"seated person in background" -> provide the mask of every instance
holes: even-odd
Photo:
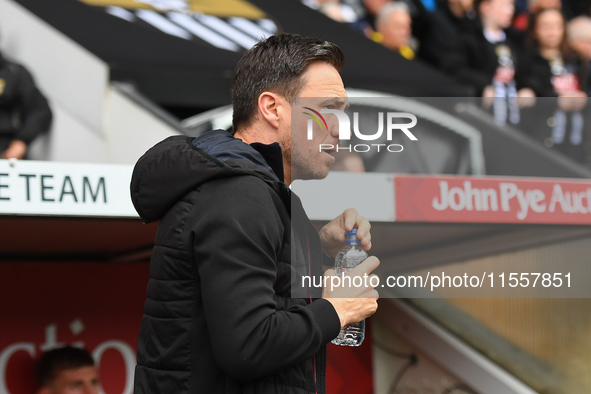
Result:
[[[0,54],[0,159],[21,159],[25,156],[28,146],[39,134],[48,130],[52,119],[52,114],[46,99],[37,88],[30,73],[22,66],[6,60]]]
[[[531,63],[532,71],[530,84],[538,96],[547,97],[557,97],[561,96],[572,97],[587,97],[586,93],[581,90],[580,81],[580,60],[576,53],[570,50],[568,46],[564,17],[559,10],[551,8],[540,10],[532,15],[528,33],[528,43],[532,49],[532,58]]]
[[[373,32],[376,28],[376,22],[377,16],[382,8],[391,1],[389,0],[363,0],[363,4],[366,10],[366,14],[365,19],[370,28],[370,31]],[[371,33],[367,35],[371,38]]]
[[[397,51],[404,57],[409,60],[414,59],[415,55],[411,35],[412,31],[411,26],[412,22],[408,6],[402,2],[393,2],[383,6],[378,15],[376,22],[377,31],[379,34],[377,41],[389,49]]]
[[[466,26],[475,22],[476,14],[473,8],[473,0],[445,0],[440,3],[438,7],[431,15],[431,21],[432,25],[427,39],[421,41],[421,52],[420,57],[424,60],[438,67],[443,57],[446,56],[446,49],[450,43],[458,39],[459,35],[470,27]]]
[[[527,129],[528,133],[542,142],[548,147],[554,147],[570,157],[578,161],[583,161],[584,153],[582,148],[584,124],[583,110],[587,102],[587,94],[581,90],[581,64],[576,54],[567,47],[564,17],[560,11],[553,8],[539,10],[531,16],[527,42],[531,45],[532,57],[531,79],[530,84],[538,96],[549,97],[558,97],[558,101],[550,99],[538,101],[535,114],[553,114],[549,120],[544,116],[535,116]]]
[[[569,48],[573,50],[578,56],[581,62],[580,77],[580,88],[585,91],[587,95],[591,95],[591,77],[590,72],[591,64],[591,17],[585,16],[581,16],[571,20],[567,26],[567,37]]]
[[[37,394],[98,394],[98,377],[93,358],[86,350],[69,346],[49,350],[41,356],[36,365],[36,374],[39,387]]]
[[[508,119],[510,123],[517,124],[521,121],[519,107],[534,104],[526,98],[535,98],[535,93],[526,84],[529,71],[528,58],[525,54],[525,42],[519,33],[510,28],[514,11],[514,5],[513,0],[475,0],[474,6],[479,18],[479,23],[475,23],[450,46],[447,56],[444,56],[441,63],[444,70],[453,75],[460,81],[473,87],[477,95],[488,99],[483,101],[485,108],[493,104],[495,122],[500,125],[505,125]]]
[[[431,12],[427,10],[425,6],[421,0],[399,0],[395,3],[405,3],[407,7],[406,11],[410,14],[411,20],[411,24],[413,27],[413,36],[419,41],[426,40],[430,33],[432,25],[431,16]],[[378,15],[384,6],[393,2],[388,0],[362,0],[366,10],[366,17],[365,15],[366,28],[364,29],[366,36],[375,41],[380,43],[381,37],[377,24]]]

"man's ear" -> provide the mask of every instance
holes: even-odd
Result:
[[[281,105],[278,95],[274,93],[270,92],[264,92],[259,96],[258,103],[258,108],[261,115],[273,128],[278,129],[279,127],[279,118],[280,120],[279,108]]]

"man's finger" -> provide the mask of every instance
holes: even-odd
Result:
[[[371,246],[371,233],[367,232],[369,233],[362,238],[361,239],[361,244],[366,247],[364,247],[365,250],[369,250]]]
[[[355,223],[357,227],[358,231],[357,230],[357,235],[359,239],[363,239],[364,238],[370,233],[371,225],[368,220],[364,217],[359,215],[356,219]]]
[[[336,271],[333,269],[329,269],[324,272],[324,276],[336,276]]]
[[[371,293],[371,295],[370,293],[371,298],[375,298],[376,300],[380,298],[379,293],[378,291],[374,289]]]
[[[345,229],[348,231],[352,230],[354,226],[356,223],[357,217],[359,216],[358,211],[354,208],[348,208],[350,209],[346,209],[343,213],[343,216],[345,224]]]

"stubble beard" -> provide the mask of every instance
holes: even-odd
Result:
[[[317,153],[312,151],[306,152],[298,148],[297,143],[293,144],[292,141],[291,133],[287,133],[279,142],[282,149],[283,156],[285,161],[291,165],[291,175],[292,181],[297,179],[304,180],[323,179],[328,175],[330,166],[326,167],[322,164],[316,164],[310,159],[319,153]]]
[[[309,153],[307,154],[301,150],[294,147],[292,147],[290,152],[291,168],[293,179],[309,180],[318,179],[323,179],[329,174],[329,167],[326,167],[322,164],[317,164],[310,160],[313,155],[314,157],[314,152]]]

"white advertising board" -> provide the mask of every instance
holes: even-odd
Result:
[[[0,160],[0,214],[7,215],[87,216],[106,217],[119,217],[138,218],[130,197],[130,180],[133,167],[129,165],[91,164],[30,161]]]

